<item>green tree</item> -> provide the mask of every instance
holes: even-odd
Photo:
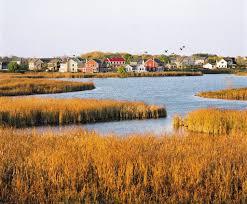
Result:
[[[161,54],[158,58],[161,62],[165,63],[169,63],[170,61],[169,57],[167,56],[162,54],[162,56]]]
[[[126,74],[127,73],[125,67],[123,66],[121,66],[117,68],[117,72],[120,74]]]
[[[12,62],[8,63],[8,70],[11,72],[15,72],[20,71],[21,66],[15,62]]]
[[[125,59],[127,64],[129,64],[132,59],[132,55],[127,53],[127,54],[124,55],[124,59]]]
[[[28,65],[26,64],[21,64],[20,66],[20,70],[23,71],[27,71],[28,69]]]
[[[238,66],[242,68],[246,68],[247,66],[247,59],[242,57],[237,57],[236,60]]]

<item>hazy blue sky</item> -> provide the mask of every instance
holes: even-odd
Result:
[[[77,54],[95,50],[108,51],[125,51],[133,53],[142,53],[147,50],[150,53],[160,53],[167,49],[173,52],[178,52],[180,46],[185,45],[188,47],[182,54],[189,54],[199,52],[207,52],[225,55],[247,55],[247,5],[246,0],[0,0],[0,55],[39,56],[49,56]]]

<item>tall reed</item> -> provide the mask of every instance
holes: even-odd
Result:
[[[245,71],[241,71],[243,72],[237,72],[236,75],[239,76],[247,76],[247,72]]]
[[[58,93],[79,91],[90,90],[91,90],[95,88],[94,84],[91,82],[71,82],[55,80],[43,79],[29,79],[25,78],[21,79],[12,78],[6,79],[7,78],[0,80],[0,96],[17,96],[24,95],[43,94]]]
[[[178,71],[166,71],[164,72],[155,72],[135,73],[127,73],[123,74],[111,72],[103,73],[60,73],[56,72],[52,73],[46,73],[42,72],[38,73],[31,73],[21,74],[11,75],[11,77],[20,78],[107,78],[136,77],[159,77],[186,76],[202,76],[202,72]]]
[[[154,137],[150,135],[134,135],[126,138],[110,136],[102,137],[96,134],[83,131],[77,131],[58,136],[53,133],[44,133],[40,135],[36,133],[18,133],[13,130],[0,130],[0,198],[3,203],[124,203],[245,203],[247,199],[247,135],[234,135],[230,137],[221,136],[215,137],[196,135],[191,135],[187,137]]]
[[[28,97],[22,98],[8,98],[0,98],[0,125],[3,125],[19,127],[27,126],[50,125],[57,125],[87,123],[120,120],[143,119],[153,118],[166,117],[166,111],[164,107],[150,105],[140,102],[117,101],[111,100],[82,99],[53,99]]]
[[[187,114],[183,119],[176,117],[174,119],[174,127],[183,126],[185,126],[187,130],[194,132],[198,132],[210,134],[226,134],[241,133],[246,133],[247,131],[247,111],[232,110],[228,110],[211,108],[209,109],[201,109],[193,111]]]
[[[203,97],[206,98],[226,99],[231,100],[247,100],[247,88],[238,88],[234,89],[229,89],[216,91],[202,92],[197,94],[197,96]]]

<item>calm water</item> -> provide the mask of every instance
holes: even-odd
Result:
[[[86,128],[90,130],[94,130],[101,133],[115,133],[123,135],[127,134],[148,132],[157,133],[157,134],[172,131],[172,127],[171,123],[172,117],[176,114],[183,115],[192,110],[205,107],[214,107],[234,109],[245,109],[247,106],[247,102],[237,101],[230,101],[200,98],[195,96],[196,93],[203,91],[216,90],[226,88],[247,87],[247,77],[242,77],[231,75],[203,75],[205,76],[191,77],[181,77],[133,78],[125,78],[121,79],[117,78],[97,79],[68,79],[72,81],[93,81],[97,88],[91,91],[44,95],[41,97],[72,98],[87,98],[112,99],[138,101],[143,101],[150,104],[154,104],[166,106],[168,114],[168,117],[164,119],[150,120],[142,120],[101,123],[95,124],[81,125],[80,127]],[[67,129],[74,126],[68,126],[61,129]],[[52,128],[58,130],[61,128]]]

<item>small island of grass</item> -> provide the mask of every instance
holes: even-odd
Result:
[[[236,88],[234,89],[230,89],[214,91],[202,92],[195,95],[206,98],[222,99],[231,100],[247,100],[247,88]]]
[[[193,111],[189,113],[183,118],[178,116],[174,117],[173,122],[173,124],[175,128],[184,127],[189,131],[210,134],[225,134],[246,133],[247,131],[247,111],[240,110],[229,110],[213,108],[208,108],[210,109],[201,109]]]

